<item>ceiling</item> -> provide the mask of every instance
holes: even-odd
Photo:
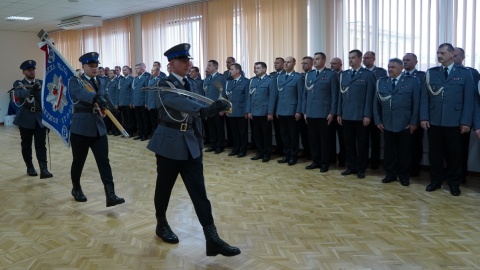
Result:
[[[195,2],[199,2],[199,0],[5,0],[4,0],[0,0],[0,31],[6,31],[39,32],[41,28],[48,32],[60,30],[57,24],[63,19],[86,15],[91,16],[101,16],[103,20],[106,20],[129,15],[143,13],[169,7]],[[27,21],[6,21],[5,18],[10,16],[34,17],[34,19]]]

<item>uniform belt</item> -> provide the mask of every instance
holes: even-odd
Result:
[[[41,112],[42,110],[41,108],[33,107],[24,107],[25,109],[31,112]]]
[[[163,121],[159,121],[158,124],[158,125],[167,127],[175,129],[182,131],[185,131],[192,128],[192,126],[191,124],[183,123],[176,123]]]
[[[80,108],[74,108],[74,113],[91,113],[96,114],[98,113],[96,109],[92,107],[93,108],[84,108],[78,107]]]

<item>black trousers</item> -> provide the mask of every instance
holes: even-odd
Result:
[[[400,132],[393,132],[384,130],[384,169],[385,169],[387,178],[394,179],[398,177],[400,181],[409,181],[412,161],[412,157],[411,153],[412,151],[411,142],[412,136],[410,133],[410,129],[406,129]]]
[[[370,142],[370,164],[379,166],[378,165],[380,161],[380,154],[381,150],[380,145],[380,134],[381,132],[375,124],[372,116],[370,124],[368,126],[369,130]]]
[[[307,122],[309,138],[310,150],[313,162],[323,166],[329,166],[330,162],[330,142],[329,129],[328,122],[326,118],[307,118]],[[303,119],[299,120],[303,122]]]
[[[419,127],[413,132],[412,137],[412,161],[411,174],[414,175],[418,175],[420,171],[422,158],[424,153],[423,148],[423,144],[424,130],[420,127]]]
[[[237,153],[246,153],[247,151],[248,135],[248,122],[246,118],[244,117],[225,117],[228,118],[230,123],[231,131],[233,138],[233,147],[232,152]]]
[[[275,134],[276,148],[276,153],[278,154],[282,154],[284,146],[283,147],[283,142],[279,124],[279,122],[278,118],[274,116],[273,119],[273,126]]]
[[[363,122],[359,121],[343,120],[344,134],[345,145],[346,153],[346,160],[348,169],[360,172],[365,172],[367,166],[368,158],[368,141],[369,137],[368,135],[369,131],[368,127],[363,126]]]
[[[471,134],[470,130],[469,132],[462,134],[462,148],[463,152],[462,161],[462,182],[464,182],[468,173],[468,162],[469,146]]]
[[[336,115],[334,116],[329,126],[330,146],[330,162],[332,163],[336,163],[337,159],[337,134],[338,136],[339,147],[338,156],[338,162],[341,163],[345,163],[345,146],[344,139],[343,126],[339,124],[338,124]]]
[[[80,180],[83,168],[90,148],[92,150],[102,182],[104,185],[113,183],[113,177],[108,155],[108,140],[107,135],[94,137],[89,137],[71,133],[70,137],[73,159],[71,167],[71,179],[74,187],[80,187]]]
[[[149,126],[147,115],[147,109],[143,106],[136,106],[134,109],[135,113],[137,128],[137,136],[146,138],[148,135],[147,131],[147,127]]]
[[[214,224],[212,212],[211,204],[207,197],[204,178],[202,157],[201,156],[195,159],[189,157],[189,160],[174,160],[156,154],[157,166],[157,178],[154,199],[154,203],[157,217],[165,217],[174,184],[179,174],[182,178],[188,193],[191,199],[198,218],[202,226],[205,227]]]
[[[231,146],[234,145],[234,141],[231,124],[231,118],[227,117],[224,117],[226,130],[226,138],[227,146]]]
[[[430,167],[431,183],[436,184],[441,184],[446,178],[448,185],[456,187],[460,185],[462,177],[462,161],[463,157],[462,140],[462,135],[460,132],[459,127],[449,127],[435,126],[431,125],[427,132],[429,145],[429,159]],[[446,169],[444,166],[444,159],[446,162]]]
[[[299,146],[299,136],[298,127],[294,116],[279,116],[278,118],[279,120],[280,130],[282,137],[284,148],[283,147],[284,157],[291,159],[297,159],[298,150]]]
[[[120,109],[123,120],[123,121],[122,125],[125,129],[132,137],[136,130],[135,118],[135,115],[132,109],[128,106],[121,106]]]
[[[210,144],[210,147],[216,150],[222,150],[224,149],[225,141],[225,131],[224,116],[219,116],[221,115],[217,114],[215,116],[207,118],[208,124]]]
[[[256,146],[257,146],[257,154],[262,155],[268,158],[271,156],[272,140],[272,125],[271,121],[268,121],[267,116],[253,116],[252,120]]]
[[[151,132],[150,132],[153,137],[153,134],[157,128],[158,124],[158,109],[154,108],[156,109],[151,109],[149,110],[151,126]]]
[[[310,156],[311,155],[310,150],[311,149],[310,146],[309,133],[307,124],[304,119],[304,115],[302,114],[300,120],[296,121],[297,125],[297,128],[300,134],[299,135],[301,139],[301,143],[303,148],[303,153],[302,155]]]
[[[32,141],[34,142],[35,150],[36,155],[38,162],[47,162],[46,143],[46,138],[47,128],[45,127],[41,128],[37,121],[34,129],[31,129],[19,127],[21,139],[21,150],[23,159],[27,167],[33,167],[32,156]]]

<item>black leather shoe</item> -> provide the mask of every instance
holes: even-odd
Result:
[[[147,137],[141,137],[140,141],[141,140],[142,141],[146,141],[147,139]]]
[[[239,248],[231,246],[222,240],[218,235],[215,225],[211,225],[204,227],[204,231],[206,242],[206,255],[209,256],[223,255],[224,256],[234,256],[240,254],[241,252]]]
[[[27,170],[27,174],[30,176],[38,176],[38,174],[35,168],[32,166],[33,167],[28,167]]]
[[[361,179],[365,178],[365,172],[358,172],[357,174],[357,178]]]
[[[210,147],[210,148],[205,149],[204,153],[205,152],[212,152],[216,150],[214,149]]]
[[[284,157],[281,159],[276,161],[279,163],[288,163],[289,162],[289,158],[288,157]]]
[[[257,154],[255,156],[250,159],[253,160],[263,159],[263,155]]]
[[[138,137],[134,137],[134,140],[139,140],[143,137],[140,136],[136,136]]]
[[[264,157],[262,160],[262,162],[269,162],[270,161],[270,157]]]
[[[397,179],[395,178],[386,177],[382,179],[382,183],[389,183],[397,181]]]
[[[432,192],[436,190],[441,188],[441,184],[438,184],[433,183],[429,184],[426,188],[427,193],[428,192]]]
[[[227,154],[229,155],[227,156],[234,156],[239,154],[235,152],[231,152]]]
[[[242,158],[246,156],[246,153],[239,153],[237,156],[237,158]]]
[[[72,189],[71,193],[75,200],[75,201],[80,202],[85,202],[87,201],[87,197],[84,194],[81,188],[75,188],[73,189]]]
[[[288,161],[288,166],[292,166],[296,164],[297,163],[297,159],[295,158],[293,158]]]
[[[400,182],[402,186],[409,186],[410,183],[409,180],[401,180]]]
[[[305,169],[310,170],[317,168],[320,168],[320,165],[317,163],[314,162],[309,165],[305,167]]]
[[[179,240],[175,233],[173,232],[168,224],[164,225],[158,225],[157,223],[156,231],[155,231],[157,236],[163,240],[165,242],[173,244],[179,243]]]
[[[328,166],[324,165],[322,166],[320,166],[320,172],[323,173],[328,172],[329,168]]]
[[[459,196],[461,193],[461,191],[458,186],[450,186],[450,192],[452,196]]]
[[[218,149],[217,150],[216,149],[214,153],[216,154],[219,154],[225,151],[223,150],[225,149]]]
[[[358,171],[347,169],[340,174],[345,176],[347,175],[356,174],[357,172]]]

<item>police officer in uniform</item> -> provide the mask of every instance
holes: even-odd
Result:
[[[369,126],[370,146],[370,169],[374,170],[378,169],[380,160],[380,151],[381,153],[380,144],[380,131],[375,124],[375,120],[371,119]],[[365,68],[371,71],[375,74],[375,81],[382,77],[387,76],[387,72],[384,68],[375,66],[375,53],[372,51],[366,51],[363,57],[363,63],[365,66]]]
[[[224,101],[218,100],[208,107],[205,107],[201,104],[185,96],[167,92],[160,92],[158,127],[149,143],[147,148],[156,154],[157,166],[157,177],[154,201],[157,221],[156,235],[166,242],[174,244],[179,242],[178,238],[173,232],[167,222],[166,213],[172,189],[179,174],[181,175],[193,203],[196,213],[203,228],[206,240],[206,256],[215,256],[219,254],[226,256],[234,256],[240,254],[240,250],[227,244],[218,236],[212,214],[211,204],[207,197],[203,173],[202,151],[203,145],[203,139],[201,135],[201,126],[200,117],[211,116],[228,109],[228,104]],[[164,54],[170,62],[171,71],[169,76],[160,80],[158,85],[168,87],[169,82],[177,88],[189,91],[193,88],[191,81],[186,78],[189,71],[190,57],[189,50],[191,45],[184,43],[175,46],[168,50]]]
[[[112,112],[116,118],[121,120],[121,116],[119,111],[117,110],[119,109],[118,102],[118,79],[115,74],[115,70],[109,70],[108,77],[108,81],[107,79],[104,83],[106,82],[106,87],[109,94],[110,99],[115,108]],[[118,129],[107,116],[104,119],[107,129],[112,131],[107,134],[112,134],[116,136],[120,135],[120,131]]]
[[[120,109],[121,114],[123,119],[123,125],[126,130],[129,134],[133,136],[135,132],[136,128],[135,113],[132,104],[132,97],[133,91],[132,87],[133,81],[133,77],[131,76],[130,67],[125,65],[122,69],[123,76],[119,76],[118,83],[119,81],[118,88],[118,101]]]
[[[335,142],[330,142],[329,126],[332,122],[337,110],[338,104],[339,83],[337,74],[332,70],[325,67],[326,59],[326,55],[320,51],[314,54],[314,69],[309,72],[305,75],[305,95],[303,99],[303,110],[305,113],[305,119],[307,123],[312,157],[313,162],[304,169],[311,169],[320,168],[320,172],[324,173],[328,171],[330,162],[330,144]]]
[[[102,81],[96,78],[97,72],[99,54],[95,52],[90,52],[81,56],[79,60],[82,64],[84,72],[80,78],[72,77],[69,81],[69,91],[74,107],[70,129],[71,134],[70,136],[73,159],[71,169],[71,176],[73,188],[71,193],[75,200],[79,202],[86,202],[87,198],[83,192],[80,183],[81,174],[90,148],[93,152],[105,191],[107,207],[123,204],[125,200],[116,196],[114,189],[114,185],[111,167],[109,162],[108,153],[108,139],[105,124],[99,112],[107,107],[108,94]],[[87,91],[87,87],[96,90],[93,92]]]
[[[212,151],[216,154],[222,153],[224,151],[225,143],[225,130],[224,113],[222,112],[207,118],[210,140],[210,147],[204,151],[207,152],[212,152]],[[218,72],[218,62],[215,60],[210,60],[207,65],[206,71],[208,76],[205,79],[203,83],[203,89],[205,93],[205,96],[213,100],[217,100],[221,94],[219,87],[225,88],[226,81],[223,75]]]
[[[280,130],[278,118],[274,117],[272,123],[273,121],[273,127],[274,129],[276,146],[274,154],[279,155],[283,155],[283,142]],[[274,61],[274,67],[275,71],[271,72],[269,75],[275,80],[276,80],[278,76],[284,74],[285,72],[284,67],[285,69],[285,62],[284,58],[281,57],[277,57]]]
[[[417,77],[402,74],[403,66],[403,61],[397,58],[394,58],[389,60],[388,69],[389,76],[383,77],[377,80],[376,95],[374,103],[374,112],[376,124],[379,130],[383,132],[384,136],[384,167],[386,172],[386,176],[381,182],[388,183],[395,181],[399,178],[401,185],[408,186],[410,182],[411,154],[411,140],[413,132],[418,126],[418,121],[420,98],[420,83]]]
[[[295,165],[298,159],[299,137],[298,127],[296,121],[301,120],[302,104],[302,100],[304,93],[304,83],[301,75],[293,70],[296,63],[295,57],[287,57],[285,60],[285,74],[278,76],[276,82],[277,92],[276,115],[279,121],[280,129],[284,146],[283,150],[284,154],[283,158],[276,161],[279,163],[288,163],[289,166]]]
[[[147,92],[145,97],[146,109],[147,109],[150,116],[149,119],[151,120],[152,132],[151,136],[155,131],[157,127],[158,109],[158,96],[156,92],[152,91],[151,92]],[[154,65],[151,70],[151,77],[149,81],[147,86],[156,86],[161,77],[164,77],[161,75],[160,68],[156,65]]]
[[[341,92],[339,98],[337,122],[344,127],[344,133],[347,163],[347,169],[340,174],[344,175],[357,174],[357,178],[364,178],[368,160],[368,129],[373,113],[373,97],[375,89],[375,74],[361,66],[362,51],[357,50],[353,50],[349,52],[349,63],[352,69],[343,71],[340,78],[340,84]]]
[[[429,144],[429,158],[431,183],[426,187],[426,191],[431,192],[441,188],[442,183],[445,179],[450,187],[450,195],[457,196],[461,195],[460,185],[462,177],[462,134],[468,133],[472,124],[474,106],[475,92],[474,80],[470,71],[464,67],[455,65],[453,61],[454,49],[450,43],[444,43],[437,48],[437,58],[441,66],[431,68],[426,72],[425,81],[422,87],[420,115],[421,125],[427,132]],[[443,167],[446,160],[446,168]]]
[[[329,127],[330,141],[333,143],[330,143],[330,159],[331,163],[336,163],[338,160],[338,166],[341,167],[345,166],[345,146],[344,139],[343,126],[339,125],[337,120],[337,116],[335,115],[332,122]],[[341,59],[337,57],[333,57],[330,62],[330,67],[337,75],[338,78],[343,71],[342,68],[343,64]],[[339,146],[338,157],[337,154],[337,148],[336,141],[338,137],[338,142]]]
[[[248,139],[248,122],[246,114],[247,103],[249,92],[249,80],[242,76],[242,69],[241,65],[235,63],[230,66],[230,78],[227,82],[222,95],[232,103],[232,113],[226,116],[229,120],[233,138],[233,146],[232,150],[227,156],[235,156],[241,158],[246,156]]]
[[[36,61],[32,60],[28,60],[19,65],[25,78],[21,80],[14,81],[13,87],[15,88],[14,95],[19,98],[19,102],[22,104],[19,109],[14,120],[14,124],[18,126],[20,131],[22,155],[27,168],[27,174],[30,176],[37,176],[38,174],[32,162],[32,140],[34,141],[36,156],[39,163],[41,179],[53,177],[53,175],[48,171],[47,166],[46,141],[47,129],[42,123],[42,109],[41,92],[43,81],[35,78]],[[30,86],[28,87],[21,87],[23,86]]]
[[[257,148],[257,154],[250,160],[257,160],[262,159],[262,162],[266,162],[270,161],[272,144],[272,126],[273,116],[275,108],[276,96],[275,82],[274,79],[266,74],[267,66],[265,62],[256,62],[254,65],[254,72],[256,76],[250,79],[248,100],[246,113],[248,117],[252,122],[255,141]]]
[[[419,176],[421,166],[421,162],[423,157],[423,144],[424,130],[421,128],[417,128],[413,133],[411,138],[412,142],[411,141],[412,149],[412,164],[410,176],[415,177]],[[414,76],[418,78],[421,84],[425,83],[424,82],[425,72],[417,70],[416,66],[418,62],[416,55],[412,53],[408,53],[403,57],[404,69],[403,75]],[[421,91],[420,89],[417,91]]]

